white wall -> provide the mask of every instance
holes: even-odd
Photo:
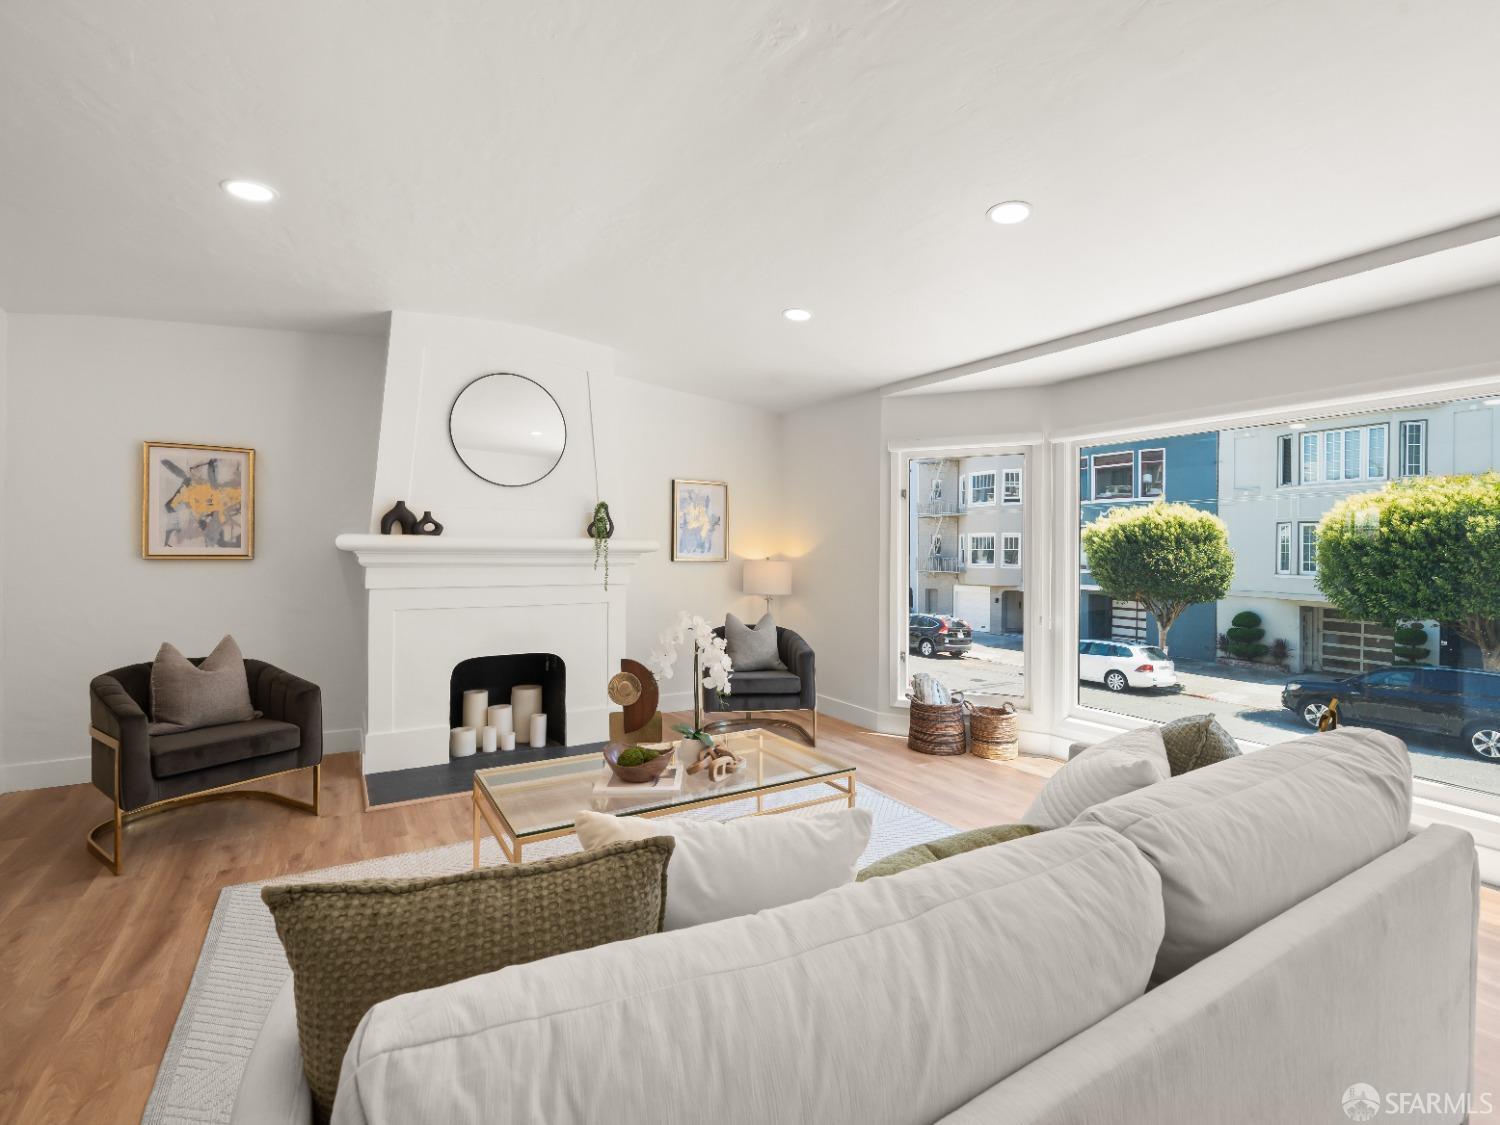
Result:
[[[1422,388],[1449,381],[1500,374],[1500,287],[1493,287],[1048,386],[977,392],[889,397],[867,394],[841,399],[786,419],[786,456],[801,459],[787,490],[787,523],[800,530],[808,551],[798,570],[815,578],[814,597],[795,599],[808,631],[837,637],[832,660],[820,659],[820,690],[837,683],[838,705],[872,726],[904,730],[904,716],[888,706],[891,601],[887,582],[872,583],[876,568],[858,562],[869,551],[887,565],[891,443],[937,446],[982,440],[1057,439],[1187,422],[1201,417],[1291,407],[1315,401]],[[1036,619],[1047,592],[1035,581],[1028,617],[1029,646],[1045,636]],[[1036,489],[1038,465],[1029,468],[1028,502],[1051,505],[1066,490],[1061,479],[1048,497]],[[1032,664],[1034,690],[1050,672]],[[799,447],[822,441],[828,448],[804,453]],[[1055,511],[1042,526],[1052,529]]]
[[[384,357],[383,339],[86,317],[11,315],[9,323],[9,419],[5,434],[0,571],[6,615],[0,654],[4,767],[0,790],[87,780],[87,685],[92,676],[123,664],[151,659],[164,639],[191,654],[205,654],[226,631],[235,635],[246,654],[272,661],[322,685],[329,750],[354,749],[363,695],[364,596],[357,564],[332,546],[335,534],[363,526],[368,516]],[[257,449],[255,559],[251,561],[147,561],[140,559],[140,444],[147,439],[253,446]]]
[[[615,351],[600,345],[516,324],[397,311],[392,317],[377,472],[368,510],[369,530],[378,530],[379,517],[399,498],[418,514],[429,508],[450,535],[575,538],[584,535],[596,498],[589,388],[597,431],[599,495],[610,504],[618,538],[657,540],[660,551],[639,561],[632,575],[627,606],[629,653],[643,662],[678,610],[685,609],[721,621],[726,611],[759,615],[764,603],[741,594],[742,559],[774,556],[784,548],[778,508],[782,485],[778,416],[617,375]],[[492,372],[510,372],[536,379],[556,398],[567,423],[567,445],[559,465],[542,482],[522,488],[503,488],[476,477],[458,459],[448,438],[448,414],[456,394],[475,377]],[[671,483],[674,478],[720,480],[729,483],[728,563],[672,563]],[[665,708],[689,706],[687,677],[680,674],[662,687]]]
[[[3,775],[6,761],[5,742],[5,648],[4,639],[6,634],[4,569],[6,534],[3,503],[9,444],[7,403],[8,393],[8,318],[4,310],[0,310],[0,774]],[[0,777],[0,791],[5,791],[4,776]]]

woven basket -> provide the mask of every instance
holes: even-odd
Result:
[[[1014,760],[1018,755],[1018,725],[1014,706],[1008,702],[997,708],[981,706],[974,706],[970,721],[971,751],[974,755],[991,760]]]
[[[909,748],[918,752],[933,755],[962,755],[966,753],[965,716],[972,708],[966,700],[947,704],[928,704],[912,699],[910,706]]]

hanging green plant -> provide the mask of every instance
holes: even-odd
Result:
[[[609,542],[615,528],[606,502],[601,501],[596,504],[587,532],[594,540],[594,567],[597,571],[602,560],[604,567],[604,588],[608,590],[609,576]]]

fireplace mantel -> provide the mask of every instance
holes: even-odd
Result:
[[[353,553],[366,572],[367,589],[455,585],[454,568],[486,571],[490,580],[481,584],[506,585],[531,584],[530,578],[505,574],[511,568],[578,569],[565,577],[555,573],[547,584],[603,582],[602,566],[595,571],[595,541],[590,538],[518,538],[358,534],[348,533],[337,536],[335,543],[339,549]],[[630,569],[639,558],[660,549],[654,540],[609,540],[610,582],[628,583]],[[475,582],[465,579],[456,584],[471,585]]]
[[[363,769],[368,774],[447,761],[450,675],[456,664],[469,658],[538,651],[556,655],[567,667],[567,734],[570,745],[603,740],[608,731],[606,683],[626,653],[626,587],[637,560],[659,548],[653,541],[610,540],[607,588],[603,563],[596,568],[593,539],[499,538],[346,534],[336,537],[337,548],[353,553],[364,570],[368,601],[367,696],[363,743]]]

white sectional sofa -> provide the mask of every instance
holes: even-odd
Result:
[[[1094,807],[1073,824],[756,914],[535,962],[378,1004],[365,1018],[347,1052],[333,1119],[342,1125],[404,1125],[411,1122],[731,1122],[1172,1123],[1344,1121],[1344,1092],[1357,1085],[1438,1095],[1438,1112],[1410,1120],[1463,1121],[1473,1056],[1478,878],[1471,838],[1447,827],[1410,833],[1410,770],[1404,747],[1389,735],[1337,731],[1217,764]],[[250,1061],[233,1121],[241,1125],[310,1121],[289,989],[274,1007]]]

